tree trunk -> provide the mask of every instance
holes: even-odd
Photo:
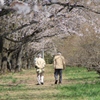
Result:
[[[15,71],[19,71],[17,72],[21,71],[22,67],[22,56],[23,52],[22,54],[23,48],[22,46],[18,52],[17,57],[17,61]]]

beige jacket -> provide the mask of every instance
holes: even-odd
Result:
[[[58,55],[54,57],[54,68],[57,69],[64,69],[65,67],[65,60],[63,56],[62,55]]]
[[[36,65],[38,69],[43,69],[45,67],[45,63],[46,64],[44,59],[42,58],[37,58],[35,64]]]

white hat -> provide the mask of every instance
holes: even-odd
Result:
[[[61,55],[61,53],[59,52],[56,54]]]
[[[38,54],[38,57],[42,57],[42,55],[40,54]]]

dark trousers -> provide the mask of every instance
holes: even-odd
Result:
[[[59,77],[59,83],[62,83],[62,69],[55,69],[54,75],[55,79],[55,81],[58,80],[58,75]]]

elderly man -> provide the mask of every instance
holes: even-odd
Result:
[[[39,54],[37,59],[36,60],[35,64],[36,68],[35,66],[37,73],[37,78],[38,84],[36,85],[43,85],[44,83],[44,72],[45,64],[46,64],[44,59],[41,57],[41,54]]]
[[[63,83],[62,82],[62,70],[65,69],[65,60],[63,56],[62,56],[60,52],[58,53],[57,53],[56,57],[55,55],[53,62],[54,60],[54,70],[55,84],[57,84],[58,82],[58,77],[59,75],[59,84]]]

